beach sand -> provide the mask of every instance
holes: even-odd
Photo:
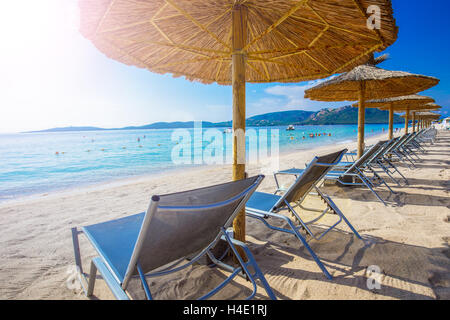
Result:
[[[329,184],[324,188],[363,237],[364,242],[353,236],[346,225],[341,224],[321,241],[311,241],[312,248],[323,261],[335,279],[327,280],[300,242],[291,235],[269,230],[259,221],[247,218],[247,241],[263,273],[279,299],[450,299],[450,132],[440,132],[436,145],[427,147],[428,152],[413,171],[401,163],[400,168],[411,184],[406,187],[396,187],[397,195],[389,196],[387,189],[380,188],[381,194],[394,204],[386,207],[375,198],[369,190],[358,188],[343,188]],[[74,261],[70,228],[78,226],[88,225],[145,211],[151,195],[181,191],[231,180],[231,166],[214,166],[182,171],[165,176],[156,176],[120,184],[62,192],[0,204],[0,299],[87,299],[78,287],[74,277]],[[225,272],[199,264],[173,275],[149,280],[154,299],[190,299],[198,297],[224,278]],[[280,168],[302,167],[315,156],[346,148],[355,149],[355,142],[287,154],[280,157]],[[240,277],[217,295],[215,299],[239,299],[249,292],[250,284]],[[367,288],[369,266],[378,266],[381,271],[381,289]],[[103,299],[114,298],[101,278],[96,284],[94,298]],[[85,269],[89,269],[89,259],[96,255],[93,249],[84,238],[81,247]],[[273,175],[267,175],[259,191],[272,192],[276,189]],[[329,215],[313,228],[317,231],[336,220],[336,216]],[[138,284],[133,282],[131,286],[133,297],[142,298],[142,293]],[[257,166],[250,166],[247,171],[252,175],[267,171]],[[267,299],[264,290],[259,286],[256,298]],[[367,143],[373,143],[376,139],[372,138]],[[312,205],[318,200],[311,198]]]

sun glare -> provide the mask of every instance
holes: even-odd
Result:
[[[71,59],[80,51],[74,44],[74,38],[80,38],[78,31],[78,7],[76,1],[44,0],[39,1],[29,0],[0,1],[0,58],[1,70],[0,85],[3,93],[0,99],[1,105],[0,132],[16,131],[28,128],[36,128],[36,121],[44,117],[41,125],[52,124],[53,111],[57,108],[58,88],[66,80],[67,68],[75,68],[74,64],[81,59]],[[28,117],[22,117],[25,113]]]

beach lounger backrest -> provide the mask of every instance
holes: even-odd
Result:
[[[368,159],[367,163],[371,163],[380,157],[380,155],[383,155],[384,153],[390,145],[391,143],[391,141],[387,140],[383,141],[380,141],[380,148],[374,152],[370,158]]]
[[[361,158],[354,162],[347,171],[346,173],[354,173],[354,172],[358,170],[356,169],[362,167],[375,153],[376,152],[382,147],[384,143],[383,141],[379,141],[378,143],[371,147],[368,151],[363,154]]]
[[[245,205],[248,199],[265,177],[261,175],[252,178],[189,191],[153,197],[143,222],[127,271],[126,279],[137,273],[136,268],[137,262],[144,273],[154,270],[169,263],[200,252],[206,248],[221,235],[221,229],[231,226],[235,217]]]
[[[288,203],[295,202],[309,194],[311,190],[333,166],[339,163],[347,151],[347,148],[341,151],[320,157],[316,157],[307,167],[300,177],[296,180],[286,192],[278,201],[272,210],[276,210],[284,206]]]
[[[398,142],[392,150],[394,152],[399,150],[404,146],[409,143],[414,136],[414,134],[410,133],[403,135],[399,140]]]
[[[416,139],[418,135],[418,133],[411,133],[407,140],[406,140],[404,144],[406,145],[410,143],[412,141]]]
[[[392,139],[390,144],[386,150],[385,149],[384,155],[389,154],[392,150],[396,148],[396,147],[400,141],[400,138],[398,137]]]

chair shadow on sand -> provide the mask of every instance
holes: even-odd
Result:
[[[310,255],[295,237],[291,235],[267,230],[264,234],[252,230],[250,222],[248,234],[259,243],[249,243],[250,249],[276,295],[280,299],[308,299],[308,291],[314,291],[314,283],[326,286],[329,290],[333,290],[336,286],[352,288],[376,294],[383,299],[433,299],[433,295],[438,299],[450,299],[450,237],[442,237],[442,247],[429,248],[392,241],[364,234],[378,229],[360,230],[364,242],[357,239],[353,234],[337,229],[331,230],[323,241],[311,241],[311,246],[334,277],[331,281],[325,278],[322,272],[314,263]],[[219,269],[202,265],[196,265],[171,278],[150,279],[149,284],[155,288],[155,299],[196,299],[227,278]],[[450,207],[450,197],[420,193],[425,190],[448,192],[450,185],[449,181],[416,178],[408,177],[409,184],[407,192],[393,185],[398,194],[391,194],[387,189],[381,188],[376,190],[388,203],[397,207],[408,205]],[[427,169],[449,169],[450,163],[445,157],[450,156],[450,139],[441,138],[433,147],[428,149],[426,155],[442,156],[444,159],[424,159],[416,164],[416,170]],[[379,203],[370,190],[358,187],[341,187],[334,185],[326,185],[326,191],[332,198]],[[235,281],[231,281],[218,297],[222,299],[241,299],[247,296],[252,290]],[[382,272],[381,289],[369,289],[367,285],[368,276],[366,271],[369,266],[379,266]],[[130,295],[136,299],[145,298],[140,282],[132,280],[130,284]],[[307,261],[314,269],[310,271],[301,268],[289,268],[289,263],[299,259]],[[257,290],[256,299],[266,299],[263,290]],[[324,228],[315,225],[312,230],[319,233]],[[309,282],[306,288],[302,286],[305,280],[314,280]],[[399,164],[402,169],[409,170],[407,165]],[[353,292],[350,298],[357,299]]]
[[[446,160],[428,160],[417,162],[414,164],[415,166],[414,170],[427,169],[443,169],[450,166],[450,161]],[[400,163],[401,164],[396,164],[397,167],[403,169],[408,169],[408,165]],[[450,158],[450,153],[444,156]]]
[[[321,242],[313,241],[309,243],[327,268],[333,275],[333,280],[326,279],[321,271],[314,263],[310,255],[293,235],[268,230],[261,235],[261,228],[251,228],[260,222],[252,221],[248,227],[248,234],[258,241],[249,243],[250,249],[278,299],[308,299],[308,291],[314,291],[314,283],[309,282],[307,288],[302,287],[304,280],[319,281],[332,291],[337,285],[375,293],[382,299],[433,299],[433,293],[437,299],[450,299],[450,237],[442,238],[443,247],[429,248],[391,241],[364,234],[369,231],[376,231],[376,228],[369,230],[359,230],[363,238],[362,242],[352,234],[338,229],[332,230]],[[227,278],[220,269],[196,265],[170,278],[149,279],[150,286],[154,289],[155,299],[196,299]],[[243,299],[252,291],[248,288],[233,280],[226,287],[218,298],[225,299]],[[366,268],[373,265],[379,266],[382,272],[381,290],[368,289]],[[130,294],[135,299],[146,299],[139,281],[132,280],[129,287]],[[292,269],[287,265],[295,260],[304,259],[315,271],[310,271],[297,267]],[[262,289],[257,291],[256,299],[266,299]],[[312,231],[320,233],[324,228],[316,225]],[[352,293],[351,299],[359,298]],[[280,222],[280,228],[284,222]]]
[[[301,244],[288,234],[284,234],[280,237],[285,237],[285,242],[281,242],[279,237],[276,242],[269,241],[262,249],[255,246],[250,247],[277,296],[281,299],[290,299],[290,297],[282,295],[277,289],[277,284],[272,280],[283,278],[281,276],[297,279],[299,281],[309,279],[329,283],[330,289],[339,286],[353,287],[358,289],[375,293],[383,299],[387,298],[402,299],[433,299],[432,296],[407,290],[412,286],[428,288],[428,292],[433,292],[437,299],[450,299],[450,250],[447,238],[443,240],[444,246],[437,248],[428,248],[390,241],[380,238],[366,235],[362,235],[364,243],[349,233],[339,230],[334,230],[327,235],[327,242],[311,242],[313,248],[329,270],[335,274],[333,280],[327,280],[318,268],[314,272],[285,267],[296,256],[306,260],[312,260]],[[369,289],[367,285],[368,278],[365,270],[372,265],[379,266],[382,272],[381,290]],[[256,240],[265,241],[265,239],[254,236]],[[321,226],[315,229],[320,232]],[[402,283],[402,288],[397,287]],[[336,248],[340,248],[337,252]]]
[[[424,193],[420,191],[438,191],[445,193],[450,191],[450,182],[446,180],[442,180],[424,179],[408,177],[409,185],[399,187],[387,177],[383,176],[397,194],[393,194],[385,188],[377,188],[376,190],[380,197],[385,200],[388,205],[397,207],[401,207],[408,205],[450,207],[450,197]],[[351,199],[354,201],[361,201],[378,203],[379,201],[371,191],[365,188],[348,186],[342,187],[335,184],[328,184],[326,187],[326,193],[333,198],[342,199]],[[449,168],[442,165],[436,167],[444,170]],[[414,170],[421,170],[419,168]]]
[[[334,277],[333,280],[326,279],[319,268],[314,271],[308,271],[301,268],[290,268],[285,266],[294,260],[303,259],[310,262],[315,266],[310,255],[305,251],[303,246],[292,235],[271,231],[263,237],[252,234],[251,236],[263,244],[249,243],[250,249],[278,299],[287,300],[308,298],[307,290],[314,291],[315,281],[321,282],[331,290],[337,286],[353,288],[377,294],[382,299],[433,299],[432,293],[439,299],[450,299],[450,238],[443,239],[444,245],[438,248],[428,248],[395,242],[363,234],[363,242],[350,233],[335,229],[327,235],[326,241],[310,242],[314,249]],[[195,264],[175,277],[150,279],[149,284],[153,287],[156,299],[177,299],[190,300],[200,296],[227,278],[218,268]],[[218,298],[230,300],[245,298],[251,292],[249,288],[233,280],[227,285]],[[379,266],[382,272],[381,289],[369,289],[367,285],[368,277],[365,271],[372,265]],[[146,299],[140,281],[133,279],[129,286],[129,293],[135,299]],[[285,292],[288,286],[292,287],[291,293],[297,290],[302,297],[285,296],[278,288]],[[427,291],[429,295],[408,290],[412,286]],[[255,299],[267,299],[262,290],[258,290]],[[315,280],[309,283],[309,288],[301,288],[304,280]],[[323,227],[313,227],[314,231],[320,232]],[[351,295],[352,300],[359,298]],[[91,299],[99,299],[95,295]]]
[[[212,288],[216,287],[226,279],[227,275],[224,274],[224,270],[196,262],[191,266],[170,276],[163,276],[155,278],[147,278],[150,287],[155,300],[194,300],[209,292]],[[214,296],[210,299],[242,300],[249,296],[252,292],[250,282],[248,288],[235,280],[231,280],[217,296]],[[102,281],[97,281],[96,288],[93,295],[88,299],[93,300],[112,300],[114,298],[108,289],[101,275],[97,275],[96,279]],[[128,286],[127,292],[133,300],[146,300],[144,289],[138,278],[133,277]],[[258,300],[263,300],[268,299],[264,294],[264,290],[260,287],[254,297]],[[280,300],[280,294],[274,291]]]
[[[450,139],[440,139],[431,147],[432,148],[428,147],[425,149],[427,150],[426,155],[428,155],[447,156],[447,158],[450,154]],[[425,160],[428,161],[430,160]]]

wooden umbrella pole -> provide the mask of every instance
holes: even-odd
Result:
[[[358,159],[361,158],[364,153],[364,137],[365,131],[364,133],[365,127],[365,98],[366,84],[363,80],[360,84],[359,98],[358,119]]]
[[[391,103],[389,107],[389,140],[392,140],[393,138],[393,130],[394,114],[394,110],[393,103]]]
[[[414,111],[412,115],[412,119],[413,133],[417,132],[416,131],[416,114]]]
[[[405,124],[405,134],[408,134],[409,117],[409,107],[406,108]]]
[[[233,180],[237,181],[245,178],[245,162],[246,158],[245,153],[245,116],[246,112],[245,108],[246,96],[245,98],[246,80],[245,74],[246,72],[246,56],[242,49],[245,47],[247,40],[247,7],[240,5],[234,5],[232,12],[232,43],[233,47],[232,62],[232,79],[233,101]],[[233,223],[234,238],[245,243],[245,209],[236,217]]]

